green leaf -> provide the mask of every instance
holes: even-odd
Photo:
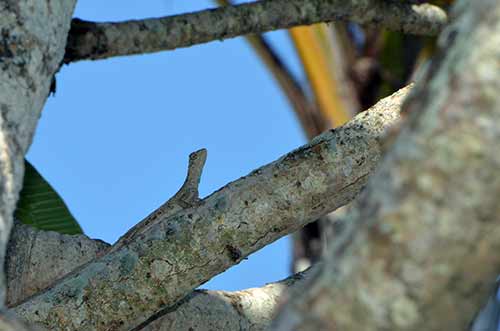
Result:
[[[25,224],[28,224],[42,230],[49,230],[67,234],[79,234],[83,233],[81,228],[75,218],[74,218],[61,197],[31,164],[25,159],[25,172],[23,185],[15,214],[15,218]]]

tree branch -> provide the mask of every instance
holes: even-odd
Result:
[[[500,229],[498,225],[500,187],[498,142],[500,138],[500,74],[500,2],[493,0],[474,2],[458,0],[452,13],[452,23],[439,38],[439,51],[423,78],[416,84],[414,96],[404,109],[408,121],[347,219],[331,250],[328,260],[309,287],[295,298],[279,316],[274,330],[465,330],[474,313],[491,290],[491,282],[500,270]]]
[[[7,298],[6,303],[8,307],[12,307],[44,289],[73,270],[105,254],[110,245],[100,240],[93,240],[84,235],[66,235],[51,231],[42,231],[16,221],[8,245],[5,267],[7,286]]]
[[[252,288],[237,292],[218,291],[196,290],[181,301],[179,306],[174,309],[169,309],[165,312],[160,312],[159,317],[150,322],[145,323],[146,327],[136,329],[144,331],[179,330],[193,330],[202,331],[206,330],[231,331],[237,330],[244,331],[264,331],[268,329],[278,309],[288,295],[299,291],[312,274],[316,267],[315,265],[309,269],[278,282],[268,284],[261,288]]]
[[[136,330],[149,331],[170,329],[174,330],[209,330],[232,331],[236,329],[252,331],[264,330],[269,326],[283,294],[292,292],[303,283],[310,271],[294,275],[282,281],[269,284],[261,288],[255,288],[234,292],[197,290],[190,294],[173,307],[160,311],[143,323],[144,327],[140,326]],[[12,307],[21,301],[34,294],[62,277],[69,272],[102,255],[110,245],[98,240],[93,240],[83,235],[65,235],[50,231],[38,230],[30,226],[16,223],[9,244],[9,252],[6,265],[8,284],[8,305]]]
[[[0,226],[0,330],[21,330],[26,329],[4,313],[4,306],[6,287],[4,276],[4,261],[7,244],[13,221],[13,214],[22,184],[24,169],[24,156],[31,142],[37,122],[49,91],[50,83],[62,60],[75,0],[63,0],[55,2],[45,1],[21,0],[17,1],[2,1],[0,8],[0,64]]]
[[[386,130],[397,121],[401,102],[408,92],[407,88],[385,99],[341,128],[329,131],[317,137],[310,143],[232,183],[199,202],[196,206],[181,210],[170,216],[160,215],[142,230],[135,233],[126,244],[121,238],[121,244],[102,257],[73,273],[47,290],[16,307],[15,311],[30,322],[42,324],[49,329],[82,330],[128,330],[145,320],[162,308],[172,306],[201,284],[240,261],[248,255],[281,237],[298,229],[307,223],[351,201],[365,184],[368,176],[377,164],[381,154],[381,140]]]
[[[336,20],[349,20],[363,25],[382,26],[392,29],[420,35],[436,35],[446,23],[446,13],[438,7],[426,4],[420,5],[412,5],[404,2],[392,1],[340,0],[267,0],[173,16],[158,18],[111,23],[96,23],[75,19],[72,24],[64,61],[66,63],[88,59],[101,59],[117,56],[150,53],[235,37],[251,33],[259,33],[296,26]]]

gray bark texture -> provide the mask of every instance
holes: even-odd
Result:
[[[268,328],[277,309],[282,302],[282,297],[295,289],[309,276],[311,269],[278,282],[269,284],[261,288],[254,288],[235,292],[200,290],[196,290],[172,307],[168,307],[158,312],[137,328],[143,331],[184,330],[207,330],[232,331],[237,329],[243,331],[263,331]],[[38,230],[16,222],[9,243],[9,250],[6,267],[8,286],[8,305],[12,307],[32,295],[45,288],[71,271],[100,256],[111,246],[99,240],[93,240],[83,235],[62,235],[55,232]]]
[[[161,309],[172,306],[200,285],[262,247],[298,229],[309,222],[351,201],[365,184],[368,176],[376,166],[381,155],[381,143],[388,128],[397,122],[402,101],[408,92],[407,88],[385,99],[341,128],[329,131],[317,137],[310,143],[228,185],[201,201],[190,201],[186,208],[167,213],[161,208],[145,219],[138,228],[125,235],[103,256],[64,278],[44,292],[15,307],[14,311],[28,321],[51,329],[58,328],[66,330],[127,330],[140,324]],[[183,187],[166,206],[184,203]]]
[[[282,310],[275,323],[275,330],[464,330],[486,297],[500,269],[500,229],[498,225],[500,210],[498,199],[500,195],[500,154],[497,149],[500,135],[500,2],[495,0],[473,1],[459,0],[451,14],[452,23],[439,37],[439,53],[416,84],[415,92],[403,109],[406,119],[400,132],[344,223],[338,225],[338,234],[322,269],[313,275],[305,288]]]
[[[261,288],[253,288],[235,292],[196,290],[180,302],[179,306],[166,312],[162,312],[159,317],[146,325],[141,331],[197,330],[238,331],[267,331],[278,309],[289,294],[293,293],[302,287],[302,283],[308,279],[315,267],[314,267],[279,282],[268,284]]]
[[[73,270],[103,255],[111,245],[99,240],[93,240],[84,235],[66,235],[51,231],[42,231],[29,226],[16,222],[12,231],[8,246],[5,267],[7,286],[7,294],[6,303],[8,307],[13,307],[44,289]]]
[[[78,20],[73,21],[65,57],[65,63],[88,59],[101,59],[117,56],[140,54],[191,46],[197,44],[226,39],[251,33],[259,33],[296,26],[339,20],[347,20],[374,27],[380,26],[419,35],[436,35],[443,27],[447,20],[445,12],[438,7],[427,4],[418,5],[395,1],[337,0],[267,0],[179,15],[159,18],[112,23],[97,23]]]
[[[6,248],[13,221],[13,214],[21,187],[24,168],[24,156],[31,142],[37,121],[48,94],[51,81],[63,58],[75,0],[63,0],[55,2],[47,1],[19,0],[13,1],[7,0],[0,3],[0,31],[1,35],[0,50],[0,241],[0,310],[4,307],[6,287],[3,269]],[[0,319],[0,330],[20,330],[24,327],[17,323],[4,312]]]

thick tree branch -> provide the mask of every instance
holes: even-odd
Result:
[[[158,318],[147,324],[141,331],[188,330],[207,331],[211,330],[226,331],[264,331],[268,329],[279,307],[290,294],[299,291],[307,279],[309,279],[316,266],[312,268],[275,283],[268,284],[261,288],[252,288],[237,292],[218,291],[196,290],[181,301],[179,306],[167,313],[161,312]]]
[[[8,287],[7,304],[12,307],[28,297],[35,294],[77,267],[98,257],[104,255],[110,246],[104,242],[90,239],[84,235],[72,236],[60,234],[53,232],[38,231],[31,227],[17,224],[9,245],[9,253],[6,263]],[[206,159],[207,151],[203,149],[191,154],[189,158],[188,171],[184,184],[176,194],[148,217],[129,230],[112,248],[116,250],[130,242],[136,236],[154,224],[159,217],[168,217],[183,209],[194,205],[199,202],[198,186]]]
[[[13,220],[13,214],[21,187],[24,169],[24,156],[31,142],[39,116],[46,99],[53,76],[58,69],[63,56],[75,0],[63,0],[54,2],[46,1],[20,0],[18,1],[2,1],[0,5],[0,120],[0,314],[4,314],[3,310],[5,297],[4,264],[5,252]],[[22,326],[14,322],[6,315],[0,315],[0,330],[23,330]]]
[[[37,331],[42,331],[42,329],[36,328],[31,328],[23,322],[18,319],[15,315],[8,311],[4,311],[0,316],[0,330],[3,331],[9,331],[7,330],[18,331],[28,330]]]
[[[111,23],[97,23],[78,20],[73,20],[65,56],[65,63],[88,59],[101,59],[117,56],[148,53],[174,49],[212,41],[231,38],[251,33],[259,33],[296,26],[336,20],[350,20],[363,25],[382,26],[392,29],[420,35],[436,35],[446,23],[446,13],[438,7],[426,4],[420,5],[413,5],[400,1],[332,0],[266,0],[167,17]]]
[[[7,306],[12,307],[44,289],[73,270],[101,256],[106,252],[110,245],[100,240],[93,240],[84,235],[66,235],[51,231],[42,231],[16,221],[12,232],[8,247],[5,266],[7,283]]]
[[[368,176],[377,164],[381,154],[381,140],[387,129],[397,121],[400,106],[408,88],[382,101],[341,128],[327,132],[315,138],[312,142],[230,184],[193,206],[169,216],[161,214],[146,227],[121,244],[102,257],[60,281],[48,290],[15,307],[15,311],[29,321],[43,325],[50,329],[81,330],[128,330],[145,320],[162,308],[172,306],[198,286],[240,261],[251,253],[352,200],[364,185]]]
[[[464,330],[490,290],[492,281],[500,270],[500,248],[499,205],[500,187],[498,143],[500,139],[500,74],[500,2],[493,0],[476,1],[458,0],[452,13],[453,23],[441,35],[439,41],[440,49],[425,75],[416,86],[414,96],[405,109],[409,117],[393,147],[384,159],[338,235],[327,263],[308,288],[292,301],[278,318],[275,330]]]
[[[268,327],[281,300],[282,294],[292,292],[303,283],[310,271],[297,274],[282,281],[269,284],[261,288],[254,288],[235,292],[196,290],[176,305],[158,313],[144,323],[144,327],[136,328],[144,331],[167,330],[216,330],[225,331],[242,330],[255,331],[264,330]],[[92,240],[83,235],[63,235],[49,231],[42,231],[16,222],[10,241],[6,267],[8,283],[8,290],[9,306],[14,306],[20,301],[36,293],[36,289],[43,289],[69,272],[102,255],[110,245],[98,240]]]

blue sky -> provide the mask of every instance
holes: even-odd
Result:
[[[283,94],[242,37],[168,52],[90,62],[81,62],[64,66],[57,76],[57,94],[46,103],[28,158],[63,197],[88,236],[112,242],[174,194],[183,182],[189,153],[203,147],[208,149],[208,158],[200,188],[202,197],[259,167],[268,163],[305,142],[302,132]],[[289,275],[290,243],[286,238],[254,254],[250,258],[204,285],[205,288],[233,290],[259,286]],[[80,0],[74,16],[84,19],[110,21],[168,15],[214,7],[211,1],[150,0],[146,2],[123,0]],[[304,79],[286,32],[281,31],[267,34],[302,80]]]

